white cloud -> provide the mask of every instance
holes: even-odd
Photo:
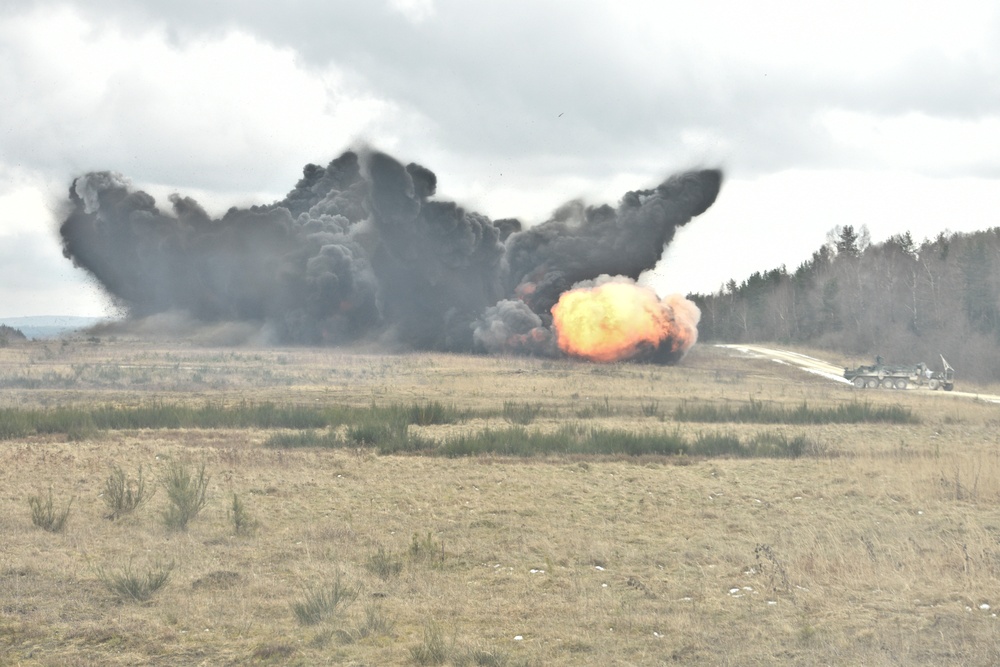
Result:
[[[835,110],[823,114],[821,121],[837,144],[848,149],[866,163],[933,174],[973,173],[982,172],[1000,175],[1000,114],[973,119],[932,117],[921,111],[892,116],[881,116],[844,110]]]
[[[279,49],[237,31],[175,44],[162,31],[125,32],[113,23],[97,26],[65,7],[54,12],[42,10],[6,21],[0,29],[0,50],[8,56],[0,64],[0,78],[4,89],[19,92],[0,106],[0,126],[18,129],[4,133],[0,141],[3,158],[46,169],[78,172],[107,167],[133,176],[137,181],[152,180],[226,188],[287,187],[306,161],[327,159],[358,136],[390,134],[394,105],[360,89],[337,67],[312,68],[301,65],[292,49]]]
[[[766,271],[784,265],[792,272],[826,241],[826,232],[839,225],[867,226],[873,242],[881,242],[893,235],[909,231],[918,243],[945,230],[960,232],[987,229],[997,225],[995,212],[1000,209],[1000,190],[993,179],[968,177],[946,179],[895,170],[808,170],[796,169],[748,179],[729,179],[723,186],[718,200],[712,208],[680,231],[657,267],[643,278],[660,293],[714,292],[730,277],[739,283],[755,271]]]
[[[0,181],[4,186],[0,192],[0,316],[45,315],[102,315],[109,304],[98,289],[89,283],[85,272],[76,268],[62,256],[52,203],[54,198],[44,184],[19,173]]]
[[[389,7],[395,11],[401,14],[409,20],[418,24],[434,15],[435,9],[433,0],[389,0]]]

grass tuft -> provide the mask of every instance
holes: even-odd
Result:
[[[97,571],[97,576],[106,587],[122,601],[143,603],[147,601],[168,582],[174,566],[172,561],[168,564],[157,563],[154,567],[141,573],[135,571],[131,559],[127,564],[118,571],[110,572],[101,567]]]
[[[415,403],[409,408],[408,423],[422,426],[438,424],[446,424],[455,423],[460,421],[465,417],[454,406],[446,407],[439,402],[435,401],[429,403],[419,404]]]
[[[402,570],[403,564],[402,560],[397,556],[388,552],[381,545],[374,554],[370,555],[366,563],[366,569],[384,581],[388,580],[399,575]]]
[[[432,665],[441,665],[448,661],[451,652],[440,627],[437,623],[431,622],[424,626],[422,642],[417,646],[410,648],[411,657],[416,664],[425,666]]]
[[[291,605],[292,612],[300,624],[308,626],[315,625],[332,617],[337,613],[338,608],[343,609],[350,605],[357,597],[359,590],[343,583],[339,572],[333,584],[313,587],[306,591],[304,599]]]
[[[511,424],[526,425],[532,423],[541,412],[541,406],[535,404],[524,402],[521,403],[509,401],[504,401],[502,414],[504,419]]]
[[[362,620],[356,627],[353,633],[353,637],[360,640],[369,637],[391,635],[396,624],[390,619],[379,605],[369,605],[365,610],[365,614]]]

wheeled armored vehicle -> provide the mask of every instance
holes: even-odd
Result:
[[[931,370],[926,363],[921,362],[915,365],[893,365],[885,364],[879,355],[874,365],[863,365],[853,369],[845,368],[844,377],[860,389],[865,388],[904,389],[912,387],[926,387],[932,390],[943,389],[950,392],[954,386],[954,370],[941,355],[942,371]]]

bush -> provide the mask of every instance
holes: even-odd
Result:
[[[102,568],[97,570],[97,576],[108,589],[123,601],[137,602],[141,603],[149,600],[153,594],[163,587],[168,581],[174,566],[172,561],[166,565],[158,563],[152,568],[143,573],[138,573],[133,570],[131,559],[119,572],[109,572]]]
[[[147,489],[141,465],[135,479],[130,479],[126,473],[118,466],[114,465],[111,473],[105,483],[105,488],[102,497],[110,512],[105,518],[112,520],[133,512],[146,503],[155,493],[155,487]]]
[[[45,500],[40,496],[29,497],[28,501],[32,515],[32,524],[49,532],[61,532],[66,524],[74,498],[71,498],[64,510],[60,512],[55,510],[51,489],[49,489],[48,495]]]
[[[189,522],[202,510],[207,501],[207,488],[209,480],[203,463],[194,476],[183,464],[175,463],[170,466],[166,477],[163,482],[170,504],[164,514],[164,521],[167,527],[178,530],[186,530]]]

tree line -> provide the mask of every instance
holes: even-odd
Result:
[[[924,361],[937,369],[942,354],[962,377],[981,382],[1000,382],[1000,227],[972,233],[942,233],[917,245],[909,232],[898,234],[880,243],[871,243],[867,229],[844,225],[831,230],[826,243],[792,273],[784,267],[755,273],[739,284],[732,279],[715,293],[688,295],[703,311],[698,335],[702,341],[733,342],[768,341],[815,346],[857,356],[883,356],[887,363],[909,364]]]

